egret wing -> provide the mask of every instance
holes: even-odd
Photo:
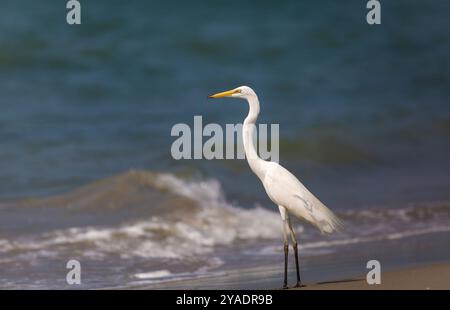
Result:
[[[267,193],[273,202],[286,208],[289,213],[300,219],[308,222],[315,226],[323,233],[330,233],[339,230],[343,227],[341,220],[316,197],[291,173],[286,169],[280,165],[272,162],[264,179],[263,183]]]

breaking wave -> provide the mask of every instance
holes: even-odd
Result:
[[[46,249],[45,255],[50,255],[62,249],[93,258],[103,258],[107,255],[118,255],[123,258],[137,257],[154,258],[170,258],[174,259],[210,253],[216,245],[230,245],[236,242],[252,239],[270,239],[279,237],[280,225],[278,214],[259,207],[245,209],[234,206],[225,200],[220,185],[216,180],[196,181],[183,180],[170,174],[157,174],[139,171],[133,171],[91,184],[66,195],[43,199],[32,199],[22,200],[8,206],[21,209],[45,208],[49,214],[57,207],[67,212],[68,216],[74,216],[81,211],[95,213],[99,210],[108,213],[120,212],[129,205],[135,212],[138,207],[137,218],[131,218],[114,226],[102,225],[102,216],[98,218],[99,225],[91,225],[52,230],[35,235],[26,234],[13,239],[0,239],[0,252],[13,251],[19,253],[37,252]]]
[[[28,220],[35,214],[45,214],[44,226],[57,228],[28,231],[25,227],[40,225],[25,221],[20,225],[24,230],[12,234],[0,233],[0,243],[1,263],[34,258],[81,257],[101,260],[111,256],[121,259],[152,259],[155,263],[154,270],[165,270],[158,273],[152,273],[152,269],[137,273],[136,278],[145,279],[169,276],[173,270],[161,269],[161,261],[165,261],[165,267],[185,264],[195,266],[194,271],[207,270],[224,264],[224,258],[220,255],[234,247],[259,241],[263,246],[252,253],[273,254],[281,249],[275,246],[282,240],[280,217],[276,208],[272,211],[258,206],[247,209],[235,205],[227,201],[217,180],[195,180],[178,177],[172,174],[141,171],[132,171],[101,180],[82,187],[67,194],[48,198],[26,199],[0,204],[0,208],[5,216],[13,212],[23,212]],[[313,229],[306,229],[301,236],[303,249],[312,251],[318,249],[322,250],[349,244],[404,238],[424,234],[450,231],[450,204],[445,202],[411,205],[391,210],[381,207],[336,212],[346,223],[347,231],[340,235],[329,237],[322,236]],[[303,231],[303,226],[298,226],[299,231]],[[63,218],[65,223],[58,227]]]

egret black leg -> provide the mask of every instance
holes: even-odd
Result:
[[[283,289],[287,289],[288,288],[287,283],[288,264],[288,256],[289,248],[288,244],[285,244],[284,247],[284,252],[285,256],[284,261],[284,276]]]
[[[296,271],[297,278],[297,282],[295,286],[296,287],[302,287],[300,275],[299,263],[298,254],[298,245],[296,241],[293,245],[294,253],[295,257]]]
[[[293,287],[301,287],[305,285],[302,285],[300,275],[300,267],[298,253],[298,246],[297,239],[295,235],[295,231],[293,230],[291,222],[289,218],[288,219],[288,226],[290,231],[292,242],[293,249],[295,258],[296,270],[297,282],[295,286]]]
[[[287,289],[288,288],[287,283],[288,263],[289,242],[289,230],[290,230],[288,222],[288,215],[287,211],[284,207],[280,206],[279,205],[279,209],[281,216],[283,224],[283,229],[284,249],[284,255],[285,253],[284,260],[284,274],[283,289]]]

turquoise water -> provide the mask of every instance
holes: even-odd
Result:
[[[259,94],[262,104],[261,123],[281,123],[281,161],[313,178],[317,169],[351,168],[359,164],[372,168],[393,164],[408,164],[413,154],[434,141],[432,152],[426,147],[425,156],[433,157],[436,153],[447,154],[450,118],[449,91],[449,63],[450,41],[447,1],[416,2],[398,1],[383,4],[383,21],[381,26],[369,27],[364,21],[365,8],[360,1],[301,3],[289,0],[275,7],[271,2],[230,4],[220,0],[214,6],[201,2],[187,4],[172,2],[153,4],[137,1],[127,4],[122,1],[93,1],[83,4],[83,24],[76,27],[65,25],[65,7],[51,2],[14,1],[2,4],[1,16],[0,81],[2,93],[0,168],[3,180],[0,195],[4,197],[46,195],[68,190],[92,180],[119,173],[132,167],[164,171],[194,166],[212,176],[227,174],[227,164],[219,161],[209,163],[188,161],[174,162],[170,156],[170,128],[177,122],[192,123],[194,115],[203,115],[204,121],[222,124],[242,122],[247,106],[232,103],[212,104],[205,99],[207,94],[245,84],[252,86]],[[449,167],[445,156],[441,164]]]
[[[11,260],[29,260],[28,253],[45,267],[53,259],[64,258],[86,247],[92,252],[101,247],[99,255],[110,262],[121,255],[121,249],[102,248],[110,239],[91,240],[86,227],[117,229],[126,235],[122,226],[129,221],[156,243],[146,245],[150,254],[162,247],[145,233],[149,228],[136,220],[158,216],[161,208],[181,209],[194,198],[184,195],[178,200],[151,183],[149,192],[142,192],[142,184],[133,177],[123,177],[131,168],[144,175],[168,174],[189,185],[195,195],[204,190],[216,195],[192,202],[203,209],[205,203],[234,205],[229,215],[232,224],[223,228],[230,234],[256,205],[265,210],[273,209],[257,179],[249,170],[245,161],[211,160],[173,160],[170,154],[172,126],[178,122],[192,124],[194,115],[202,115],[204,123],[241,123],[247,112],[247,105],[229,101],[211,103],[205,98],[208,94],[247,84],[256,90],[261,101],[260,123],[280,123],[280,162],[295,174],[333,210],[352,221],[354,213],[370,210],[387,218],[381,210],[415,210],[405,223],[399,214],[391,233],[402,233],[406,229],[423,229],[421,216],[431,204],[441,218],[429,217],[428,227],[440,229],[448,226],[450,127],[450,26],[448,1],[383,1],[381,26],[368,26],[365,21],[365,1],[246,1],[242,2],[168,1],[153,3],[146,1],[97,1],[82,2],[82,26],[68,26],[65,22],[65,1],[8,1],[0,5],[0,164],[1,248],[6,265]],[[146,256],[132,247],[124,265],[143,266],[130,274],[162,269],[160,262],[153,254],[151,263],[140,262]],[[181,254],[169,246],[160,254],[172,257],[171,274],[184,269],[197,270],[202,261],[186,267],[175,258]],[[248,232],[240,232],[231,240],[213,239],[212,246],[229,246],[242,239],[252,239]],[[74,249],[66,243],[44,243],[46,239],[68,237],[83,236]],[[211,259],[200,238],[198,251],[190,255]],[[13,273],[3,277],[9,283],[19,283],[24,275]],[[35,241],[50,252],[36,252],[27,245]],[[358,236],[369,227],[357,224],[351,233]],[[258,220],[271,219],[273,214],[258,213]],[[107,177],[120,175],[118,186]],[[314,235],[305,237],[313,243],[321,238]],[[87,185],[102,179],[101,187]],[[198,233],[203,230],[193,224],[190,228]],[[260,231],[263,237],[277,231]],[[163,219],[174,225],[172,216]],[[227,264],[230,258],[218,257]],[[112,210],[107,217],[102,210]],[[16,258],[14,250],[23,252]],[[78,189],[86,185],[88,192]]]

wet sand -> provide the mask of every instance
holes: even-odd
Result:
[[[302,279],[307,286],[300,289],[334,289],[338,290],[355,289],[450,289],[450,254],[447,250],[450,238],[449,233],[437,233],[396,240],[351,244],[338,247],[332,253],[308,256],[303,254],[301,262]],[[283,279],[283,261],[280,254],[273,257],[261,257],[261,262],[249,267],[237,268],[233,265],[223,266],[213,272],[193,278],[189,277],[160,281],[148,279],[137,281],[131,285],[115,288],[132,289],[208,289],[217,290],[230,289],[253,290],[269,290],[280,289]],[[366,267],[368,261],[375,259],[381,262],[381,285],[368,285],[365,280],[366,275],[369,271]],[[292,286],[295,282],[295,270],[292,257],[289,266],[288,284]]]
[[[450,289],[450,263],[441,263],[418,267],[409,268],[383,273],[382,271],[381,280],[381,284],[377,285],[368,285],[365,278],[358,278],[328,282],[324,282],[310,285],[300,288],[291,288],[294,290],[300,289],[305,290],[370,290],[394,290],[398,289],[415,290],[425,290],[430,289],[435,290],[446,289]]]

